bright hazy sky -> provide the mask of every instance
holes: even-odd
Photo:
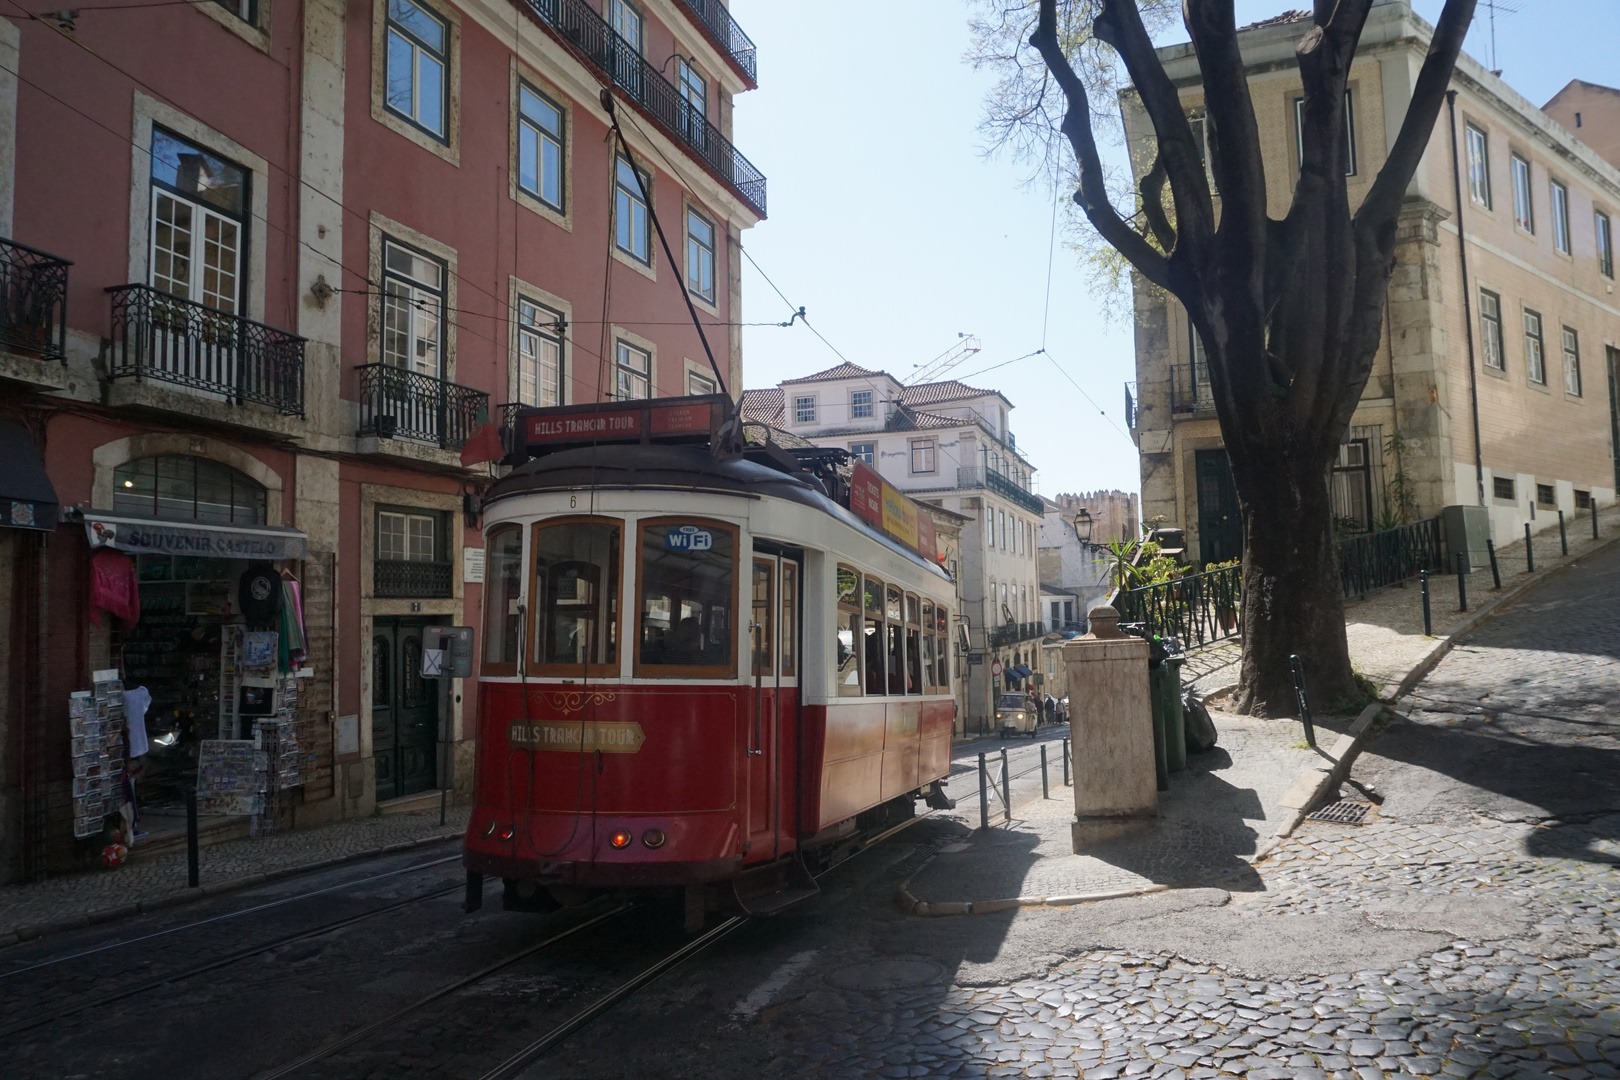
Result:
[[[985,159],[977,127],[990,77],[965,65],[968,9],[961,0],[732,0],[731,10],[758,47],[761,88],[736,98],[735,144],[769,178],[769,219],[743,236],[746,249],[795,306],[804,305],[812,324],[850,361],[900,377],[956,344],[959,332],[979,336],[983,350],[950,373],[1004,393],[1014,405],[1013,431],[1036,468],[1041,493],[1139,487],[1138,456],[1123,429],[1123,383],[1135,379],[1129,329],[1104,322],[1072,257],[1059,243],[1052,269],[1046,356],[1034,356],[976,376],[975,372],[1042,347],[1052,207],[1049,195],[1022,184],[1029,167],[1005,158]],[[1497,16],[1497,60],[1506,80],[1533,102],[1544,102],[1573,77],[1615,85],[1620,3],[1615,0],[1510,0],[1521,11]],[[744,329],[745,386],[758,389],[839,363],[835,353],[801,325]],[[744,321],[785,321],[788,309],[758,272],[744,261]],[[1240,25],[1309,3],[1237,0]],[[1483,2],[1466,49],[1489,64],[1489,30]],[[1433,22],[1442,0],[1414,0],[1417,12]],[[1165,42],[1186,40],[1179,28]]]

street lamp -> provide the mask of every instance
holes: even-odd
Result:
[[[1078,539],[1083,547],[1090,547],[1094,521],[1086,508],[1080,508],[1073,521],[1073,526]]]

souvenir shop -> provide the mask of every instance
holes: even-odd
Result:
[[[105,834],[116,843],[168,838],[184,830],[186,798],[194,790],[204,819],[247,818],[252,835],[274,830],[285,793],[301,783],[296,718],[300,681],[313,673],[305,656],[303,598],[296,572],[305,553],[305,537],[296,530],[229,522],[183,521],[83,510],[82,524],[90,549],[90,622],[107,633],[109,667],[93,672],[91,689],[75,692],[70,707],[74,779],[74,834],[81,839]]]

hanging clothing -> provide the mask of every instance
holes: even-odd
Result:
[[[240,578],[238,599],[240,610],[249,626],[259,628],[271,628],[276,627],[282,601],[282,582],[275,568],[268,561],[251,564]]]
[[[281,630],[278,657],[281,673],[291,673],[301,666],[305,655],[305,639],[300,608],[294,582],[283,578],[281,583],[282,599],[280,612]]]
[[[143,685],[123,691],[124,708],[128,739],[128,758],[133,759],[145,755],[149,748],[144,718],[151,703],[151,694]]]
[[[105,611],[123,620],[126,626],[134,626],[140,618],[140,604],[135,564],[132,558],[123,552],[112,548],[100,548],[91,556],[90,617],[94,626],[101,628],[101,612]]]

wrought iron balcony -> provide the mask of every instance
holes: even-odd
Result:
[[[725,6],[717,0],[679,0],[680,4],[698,18],[699,24],[711,34],[715,42],[747,76],[748,80],[757,86],[757,52],[755,44],[742,30]]]
[[[1045,622],[1009,622],[1004,624],[990,628],[988,635],[990,647],[1002,647],[1044,637],[1048,631]]]
[[[0,345],[11,351],[37,356],[41,359],[65,361],[65,310],[69,261],[10,240],[0,239]]]
[[[489,394],[444,379],[382,363],[358,366],[360,381],[360,434],[388,438],[402,438],[436,445],[446,449],[460,449],[480,424],[488,423]]]
[[[998,471],[984,466],[964,466],[957,469],[957,487],[962,488],[985,488],[1013,502],[1034,514],[1045,514],[1045,504],[1041,497],[1026,490]]]
[[[436,598],[452,596],[452,567],[450,563],[398,560],[375,560],[373,596],[380,598]]]
[[[108,365],[110,378],[154,379],[174,383],[234,405],[252,402],[270,407],[285,415],[304,416],[305,339],[255,321],[165,293],[147,285],[131,284],[106,289],[112,298],[111,343]]]
[[[766,179],[701,112],[695,111],[666,78],[611,28],[584,0],[524,0],[536,14],[643,109],[671,137],[684,146],[716,176],[762,216],[766,213]]]

